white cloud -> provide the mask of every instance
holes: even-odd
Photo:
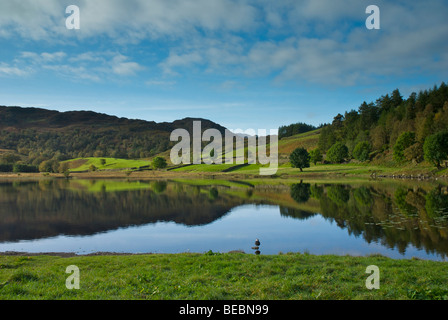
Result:
[[[23,0],[19,1],[0,1],[0,30],[4,30],[0,36],[9,36],[15,33],[26,39],[41,40],[64,40],[61,36],[85,38],[106,35],[122,43],[125,37],[128,42],[147,38],[172,37],[182,37],[194,33],[199,29],[221,32],[223,30],[237,31],[248,30],[252,27],[258,11],[245,1],[227,0],[99,0],[92,1],[83,0]],[[77,5],[80,9],[81,29],[76,32],[66,29],[65,20],[68,16],[65,12],[65,8],[69,5]]]
[[[45,61],[58,61],[65,58],[67,56],[66,53],[60,51],[60,52],[51,53],[47,53],[45,52],[41,54],[42,59]]]
[[[60,51],[52,53],[46,52],[40,53],[25,51],[20,54],[14,61],[18,66],[23,66],[23,69],[13,68],[3,64],[3,68],[1,72],[5,74],[11,74],[22,75],[29,74],[31,70],[35,73],[38,71],[50,71],[59,76],[76,80],[78,79],[99,82],[105,79],[113,79],[117,76],[134,76],[145,68],[138,63],[133,61],[128,57],[118,53],[110,52],[87,52],[79,54],[70,55],[64,52]],[[22,70],[27,68],[27,71]]]
[[[24,59],[30,60],[35,63],[44,63],[55,62],[63,60],[67,55],[66,53],[61,51],[52,53],[44,52],[39,54],[34,52],[25,51],[20,54],[20,57]]]
[[[113,58],[111,62],[111,66],[113,73],[123,76],[131,76],[144,69],[144,67],[137,63],[136,62],[128,61],[128,57],[119,54]]]
[[[163,62],[159,66],[163,69],[164,73],[169,74],[173,74],[171,75],[178,74],[172,69],[186,67],[190,67],[198,64],[205,60],[203,58],[199,52],[194,52],[179,54],[171,52],[168,58]]]
[[[5,63],[0,63],[0,75],[12,76],[16,76],[20,77],[29,75],[30,72],[26,70],[21,69],[17,67],[11,66]]]
[[[448,66],[448,26],[445,22],[448,12],[448,7],[445,0],[434,0],[429,3],[416,0],[395,2],[378,0],[374,3],[381,8],[381,30],[369,31],[364,26],[366,5],[372,4],[367,0],[278,0],[95,0],[22,0],[22,1],[0,1],[0,37],[36,40],[44,40],[48,43],[63,42],[69,46],[74,37],[77,41],[85,40],[90,44],[86,52],[68,55],[68,50],[42,53],[24,52],[19,59],[59,66],[75,63],[78,68],[82,67],[89,73],[101,77],[105,75],[134,76],[145,69],[142,62],[126,50],[122,50],[126,56],[115,53],[94,52],[91,44],[104,39],[120,46],[156,42],[164,48],[163,53],[157,52],[156,61],[152,61],[166,75],[178,75],[182,70],[255,77],[275,75],[278,80],[296,80],[324,84],[352,85],[380,75],[405,75],[411,72],[439,72]],[[73,3],[81,8],[81,30],[75,32],[65,28],[65,7]],[[17,74],[24,69],[19,64],[4,66],[3,74]]]

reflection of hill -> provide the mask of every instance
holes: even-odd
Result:
[[[14,241],[22,239],[33,239],[54,236],[61,234],[70,235],[87,235],[123,227],[159,222],[173,222],[190,226],[207,224],[225,215],[231,208],[243,202],[215,192],[203,192],[196,188],[185,188],[171,192],[164,193],[163,188],[156,191],[148,190],[139,190],[115,192],[98,192],[94,193],[70,191],[66,188],[61,188],[59,182],[51,181],[45,184],[32,183],[14,187],[9,184],[0,184],[0,241]]]
[[[357,187],[333,184],[324,185],[301,183],[290,185],[243,185],[239,186],[222,184],[192,185],[176,182],[147,182],[87,181],[85,183],[52,180],[37,182],[0,183],[0,242],[42,238],[60,235],[89,235],[114,229],[159,222],[171,222],[192,226],[208,224],[222,217],[233,208],[245,204],[265,204],[278,205],[282,216],[304,220],[319,214],[356,236],[362,236],[368,243],[376,242],[404,253],[408,244],[443,256],[448,254],[448,191],[445,187],[421,188],[416,185],[395,187],[373,184]]]
[[[294,209],[280,206],[280,213],[282,216],[296,218],[296,219],[305,220],[310,218],[316,215],[318,213],[312,212],[311,212],[299,209]]]

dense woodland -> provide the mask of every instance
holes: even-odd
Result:
[[[428,148],[440,152],[435,158],[447,160],[448,146],[448,86],[443,82],[440,86],[435,86],[431,89],[413,93],[405,100],[398,89],[379,98],[374,102],[363,102],[357,110],[351,110],[335,116],[331,124],[324,126],[321,130],[318,147],[323,154],[333,153],[335,144],[346,146],[346,154],[343,154],[340,162],[351,158],[355,158],[361,161],[376,160],[383,163],[390,162],[398,163],[409,162],[419,163],[425,159]],[[433,161],[436,166],[440,166],[440,161]],[[345,153],[340,147],[340,152]]]
[[[322,125],[318,127],[304,123],[300,122],[298,123],[297,123],[285,126],[280,126],[278,130],[278,138],[280,139],[307,132],[314,130],[324,125]]]

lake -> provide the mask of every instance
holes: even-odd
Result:
[[[448,252],[448,186],[436,182],[400,181],[385,181],[338,183],[313,182],[273,179],[262,181],[255,180],[237,181],[210,180],[147,181],[125,180],[80,180],[55,180],[0,182],[0,252],[12,251],[27,252],[72,252],[83,254],[98,252],[139,253],[226,252],[238,250],[251,254],[273,254],[292,252],[362,256],[378,254],[394,258],[416,258],[446,261]],[[261,243],[258,250],[253,248],[258,237]]]

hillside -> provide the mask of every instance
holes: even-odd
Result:
[[[127,159],[147,158],[168,150],[176,143],[169,140],[172,131],[179,128],[185,129],[191,133],[194,120],[200,120],[203,131],[210,128],[216,129],[223,133],[227,130],[222,126],[209,120],[197,118],[187,118],[170,122],[157,123],[152,121],[136,120],[117,117],[90,111],[79,111],[61,112],[43,109],[0,106],[0,152],[5,153],[15,154],[15,161],[20,160],[30,164],[37,165],[45,160],[52,159],[60,161],[76,158],[89,157],[107,157]]]
[[[346,149],[345,155],[333,160],[329,158],[330,162],[341,162],[354,158],[362,162],[373,161],[377,163],[396,165],[403,165],[409,163],[418,164],[425,160],[440,168],[443,161],[448,159],[448,86],[443,81],[439,86],[435,86],[431,89],[411,93],[408,98],[403,98],[398,88],[389,94],[382,95],[374,102],[367,103],[363,101],[357,110],[353,109],[342,114],[340,113],[334,117],[332,123],[327,125],[322,128],[318,144],[319,148],[323,153],[327,153],[334,145],[339,144],[345,145]]]

